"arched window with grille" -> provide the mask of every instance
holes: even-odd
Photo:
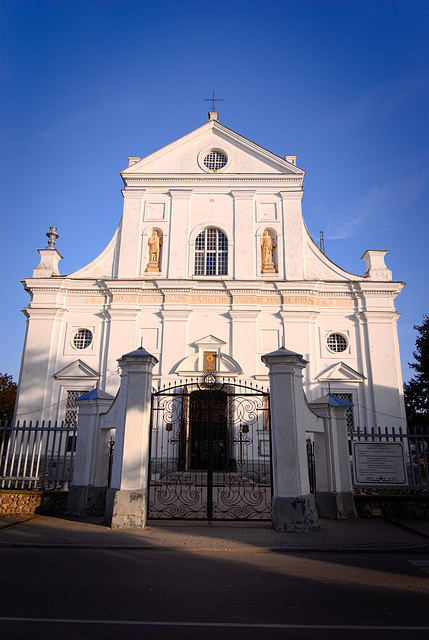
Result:
[[[216,275],[227,275],[228,267],[228,244],[226,235],[218,229],[214,228],[206,228],[196,237],[195,244],[195,275],[207,276]]]

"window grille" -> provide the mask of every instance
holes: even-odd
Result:
[[[348,432],[351,433],[354,429],[354,418],[353,407],[347,407],[346,412],[346,423]],[[350,393],[333,393],[333,395],[339,398],[347,401],[353,403],[353,395]]]
[[[65,413],[64,422],[64,427],[73,428],[77,427],[78,406],[75,399],[81,396],[87,391],[80,389],[82,390],[67,390],[67,397]]]
[[[226,155],[219,151],[213,150],[206,155],[203,162],[206,167],[211,170],[215,171],[222,168],[226,165],[227,161]]]
[[[228,246],[226,235],[218,229],[208,228],[201,232],[197,237],[195,241],[195,275],[227,275]]]
[[[336,333],[331,333],[327,338],[327,347],[332,351],[336,353],[340,353],[346,351],[347,347],[347,340],[342,334]]]
[[[93,335],[91,331],[87,329],[79,329],[75,334],[73,338],[73,345],[78,349],[85,349],[91,345],[93,339]]]

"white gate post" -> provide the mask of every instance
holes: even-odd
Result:
[[[107,492],[105,515],[112,528],[144,527],[147,521],[148,475],[150,456],[150,434],[152,370],[158,360],[141,347],[136,350],[123,356],[118,361],[121,372],[121,387],[118,393],[124,408],[118,418],[116,429],[115,444],[111,480],[111,487]]]
[[[347,408],[353,404],[330,394],[310,402],[311,409],[325,421],[325,432],[314,434],[315,457],[316,493],[317,504],[320,516],[326,518],[342,519],[353,518],[357,516],[354,503],[347,432],[346,415]]]
[[[114,399],[111,395],[97,388],[81,396],[75,400],[79,407],[77,435],[72,484],[70,488],[67,502],[66,513],[82,516],[90,514],[96,515],[104,513],[105,496],[107,485],[107,474],[103,479],[97,468],[97,459],[103,456],[99,450],[99,415],[109,410]],[[109,454],[106,449],[105,456]]]
[[[301,355],[287,350],[283,347],[276,351],[262,356],[262,360],[269,369],[270,389],[270,404],[273,475],[273,494],[272,521],[274,529],[282,531],[306,531],[318,522],[314,496],[310,492],[306,446],[306,426],[309,410],[305,400],[302,382],[302,371],[308,363]]]

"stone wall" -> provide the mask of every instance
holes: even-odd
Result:
[[[362,518],[382,517],[387,519],[407,521],[429,521],[429,495],[380,495],[362,494],[354,496],[355,505],[358,516]]]
[[[404,496],[398,495],[368,495],[363,494],[353,496],[358,516],[362,518],[382,517],[391,519],[409,521],[413,520],[424,521],[429,521],[429,500],[427,495]],[[15,517],[21,517],[25,515],[59,513],[65,513],[66,507],[68,492],[37,491],[24,490],[0,489],[0,516]]]
[[[21,517],[24,515],[62,513],[65,511],[68,492],[59,492],[1,489],[0,492],[0,516]]]

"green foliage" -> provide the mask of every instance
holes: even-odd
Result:
[[[13,419],[14,408],[15,404],[17,389],[17,384],[13,380],[12,375],[0,373],[0,419],[1,421]]]
[[[412,431],[421,428],[429,432],[429,315],[425,314],[422,325],[415,325],[414,329],[420,333],[416,340],[416,350],[413,354],[415,362],[409,364],[417,373],[409,382],[404,384],[404,395],[408,426]]]

